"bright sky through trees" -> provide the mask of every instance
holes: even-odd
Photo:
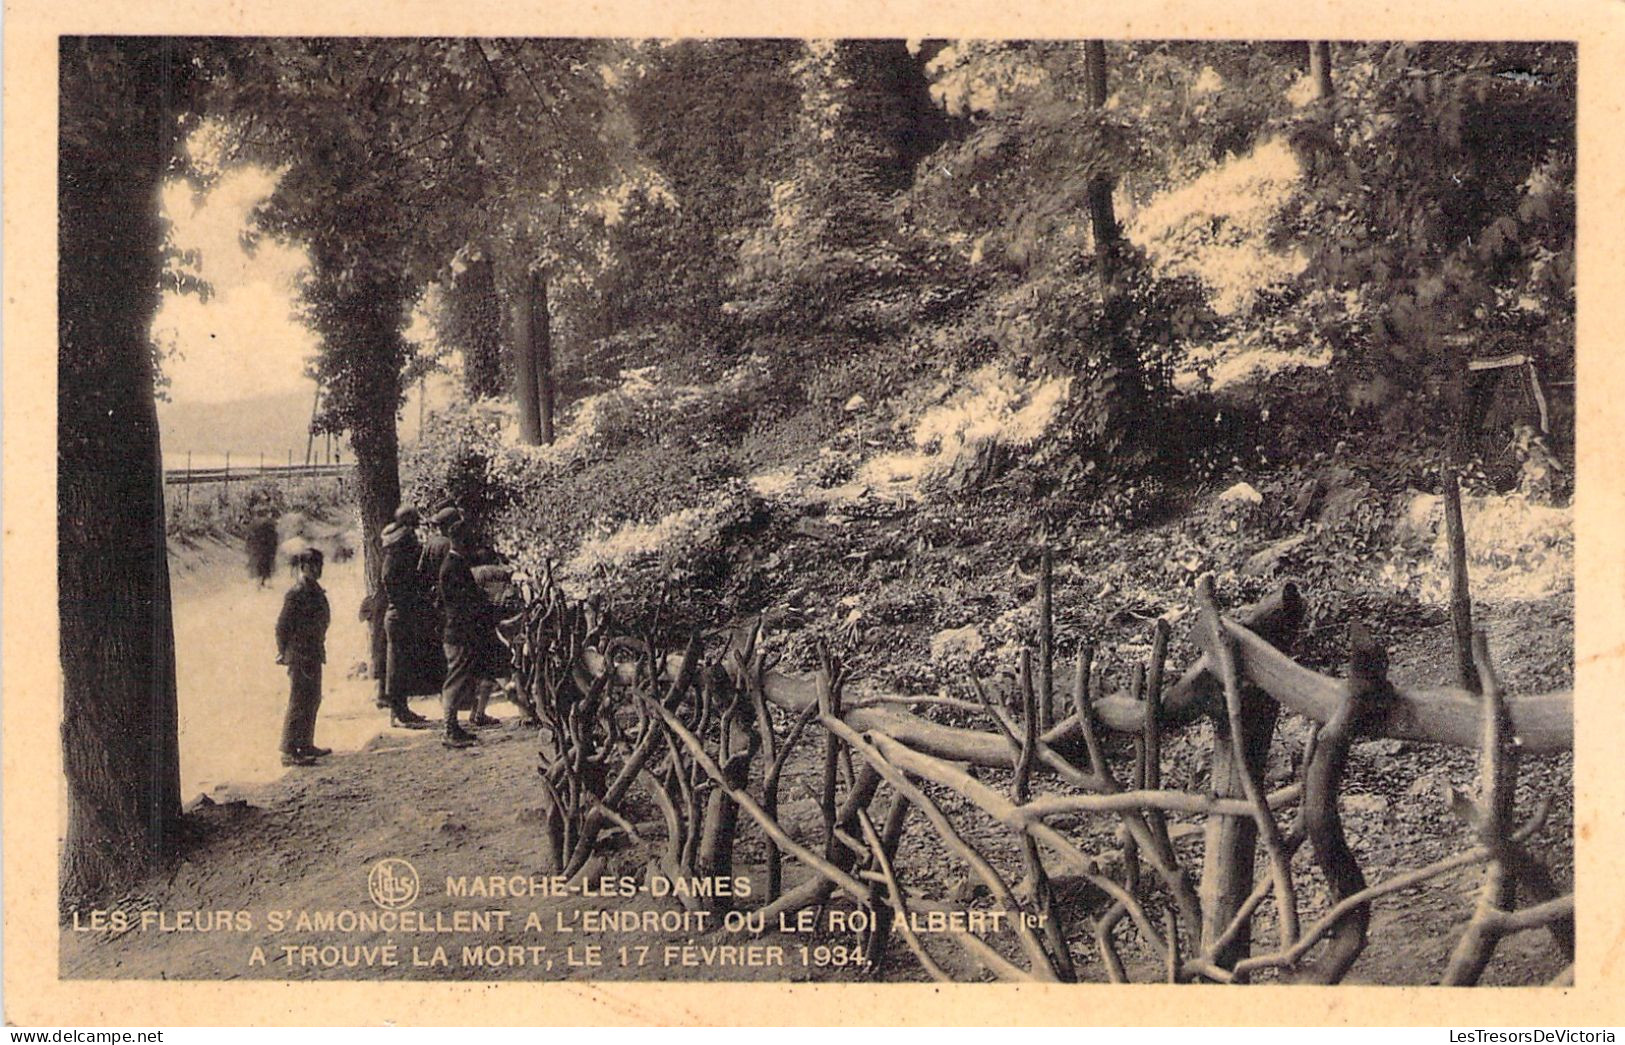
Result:
[[[167,287],[152,329],[155,342],[164,350],[163,370],[171,382],[168,393],[174,403],[229,401],[250,393],[261,395],[313,389],[304,372],[306,359],[318,350],[318,337],[294,315],[298,283],[308,262],[303,250],[262,237],[245,249],[251,213],[274,189],[275,174],[258,167],[244,167],[226,174],[200,199],[184,181],[171,181],[164,186],[162,204],[174,249],[197,254],[184,266],[212,287],[208,297]]]

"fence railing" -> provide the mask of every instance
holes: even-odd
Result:
[[[1371,917],[1375,901],[1447,874],[1483,865],[1479,896],[1439,977],[1448,985],[1477,984],[1503,935],[1546,928],[1565,968],[1552,983],[1572,983],[1574,900],[1528,841],[1549,813],[1545,798],[1521,821],[1514,808],[1519,754],[1573,750],[1572,692],[1512,698],[1503,693],[1480,632],[1470,649],[1481,693],[1390,682],[1385,652],[1362,624],[1351,624],[1347,678],[1320,676],[1287,655],[1305,613],[1296,586],[1224,615],[1208,575],[1198,583],[1200,659],[1165,687],[1168,625],[1158,620],[1148,660],[1106,664],[1105,647],[1079,650],[1068,707],[1057,707],[1048,553],[1040,574],[1040,650],[1022,652],[1013,689],[967,679],[976,699],[867,692],[845,698],[846,670],[822,647],[816,676],[781,674],[761,651],[759,624],[708,657],[698,632],[682,654],[659,652],[651,638],[614,637],[546,577],[510,628],[517,694],[543,729],[538,860],[547,873],[588,881],[603,865],[600,839],[613,828],[656,851],[660,826],[629,820],[628,793],[637,785],[662,815],[665,845],[650,860],[669,881],[730,881],[737,839],[753,822],[766,843],[766,886],[759,905],[739,905],[732,895],[679,897],[685,908],[710,910],[750,933],[767,932],[800,912],[842,904],[840,925],[859,934],[854,962],[880,978],[894,930],[932,979],[1081,980],[1097,975],[1074,964],[1082,958],[1110,980],[1341,982],[1382,925]],[[1478,748],[1481,775],[1477,796],[1450,791],[1448,809],[1466,823],[1459,852],[1371,883],[1343,828],[1338,801],[1353,740],[1386,736]],[[1207,771],[1164,781],[1163,733],[1212,719]],[[1265,774],[1281,712],[1301,713],[1314,727],[1286,787]],[[799,747],[801,790],[819,800],[817,824],[796,824],[780,815],[781,779]],[[986,889],[991,907],[973,909],[935,872],[945,853]],[[983,728],[944,725],[914,711],[935,702],[981,718]],[[1327,885],[1321,895],[1291,865],[1305,851]],[[925,940],[914,931],[922,912],[946,929]]]
[[[253,481],[264,479],[283,480],[342,477],[348,474],[353,466],[346,464],[287,465],[238,468],[196,468],[166,469],[164,475],[165,485],[180,485]]]

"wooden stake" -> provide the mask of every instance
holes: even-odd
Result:
[[[1204,830],[1203,863],[1200,887],[1202,914],[1201,941],[1219,940],[1252,890],[1259,828],[1256,820],[1215,816],[1209,818]],[[1245,776],[1255,766],[1261,778],[1279,711],[1277,702],[1249,685],[1240,691],[1242,736],[1235,742],[1228,713],[1213,714],[1215,736],[1209,789],[1221,797],[1233,798],[1246,796]],[[1225,948],[1214,955],[1215,964],[1227,968],[1251,954],[1251,926],[1238,930]],[[1215,670],[1221,665],[1214,649],[1209,651],[1209,662]]]
[[[1054,724],[1054,689],[1053,676],[1054,654],[1053,631],[1053,558],[1051,548],[1044,546],[1041,557],[1040,585],[1038,719],[1040,732],[1046,731]]]
[[[825,857],[832,860],[839,847],[836,837],[836,793],[837,771],[840,742],[834,734],[826,731],[820,810],[826,833]],[[821,643],[819,649],[819,704],[823,715],[839,718],[841,714],[839,667],[835,664],[826,647]]]
[[[1472,619],[1467,564],[1467,554],[1458,476],[1454,469],[1443,470],[1442,481],[1450,559],[1450,586],[1452,627],[1458,666],[1458,680],[1461,687],[1475,694],[1482,692],[1472,650]]]

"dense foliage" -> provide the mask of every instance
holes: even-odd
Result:
[[[486,491],[438,454],[418,486],[498,502],[487,522],[511,541],[563,551],[592,525],[647,524],[706,500],[686,483],[667,483],[664,501],[612,480],[612,459],[638,477],[645,457],[707,490],[783,458],[759,452],[803,431],[822,439],[841,428],[876,445],[928,438],[921,411],[950,409],[953,391],[992,373],[1032,389],[1065,378],[1066,395],[1041,432],[988,440],[971,466],[940,470],[954,492],[974,491],[1013,468],[1017,485],[1047,496],[1047,514],[1122,524],[1151,520],[1170,505],[1170,483],[1306,459],[1330,441],[1354,436],[1428,460],[1462,414],[1464,361],[1476,354],[1527,352],[1559,383],[1572,374],[1573,300],[1574,49],[1566,45],[1330,45],[1326,77],[1311,77],[1305,43],[1116,42],[1099,49],[1104,102],[1083,42],[685,41],[622,50],[608,108],[623,115],[629,177],[605,214],[596,272],[558,314],[567,412],[599,424],[587,398],[642,381],[673,389],[671,400],[600,445],[622,448],[540,482],[582,520],[527,507],[508,478]],[[1204,392],[1206,378],[1235,351],[1330,359],[1332,367],[1295,379]],[[853,403],[891,402],[889,432],[851,413]],[[970,449],[989,421],[965,416],[951,438]],[[693,381],[719,392],[705,410],[675,390]],[[742,358],[760,372],[745,388],[726,386]],[[1554,403],[1552,442],[1567,443],[1568,414]],[[499,418],[487,442],[503,444]]]
[[[1292,140],[1308,167],[1298,206],[1283,231],[1311,245],[1302,313],[1309,331],[1325,340],[1349,363],[1399,376],[1409,390],[1457,378],[1467,357],[1496,351],[1532,351],[1550,363],[1554,376],[1572,375],[1574,283],[1575,52],[1571,45],[1370,45],[1348,48],[1344,87],[1331,103],[1305,114],[1291,127]]]
[[[973,467],[951,469],[951,489],[971,492],[1013,467],[1035,489],[1111,523],[1150,517],[1180,469],[1200,479],[1265,459],[1263,401],[1201,395],[1200,376],[1226,345],[1331,353],[1329,405],[1440,440],[1461,410],[1463,364],[1472,353],[1526,351],[1560,380],[1572,372],[1574,49],[1566,45],[1331,45],[1325,78],[1310,77],[1304,43],[1013,41],[713,41],[311,40],[263,42],[207,49],[214,103],[235,136],[228,156],[284,164],[263,230],[307,244],[313,264],[304,302],[327,347],[314,366],[324,388],[323,425],[352,431],[361,461],[388,478],[403,384],[426,364],[400,335],[415,303],[431,307],[438,359],[457,358],[470,407],[447,415],[413,465],[411,497],[465,501],[492,538],[564,555],[585,537],[692,508],[760,463],[777,430],[829,432],[852,401],[897,400],[899,421],[947,404],[935,382],[998,373],[1036,389],[1065,378],[1065,398],[1034,433],[985,445]],[[508,395],[516,396],[522,442],[554,436],[553,404],[593,433],[552,454],[512,453]],[[1259,202],[1244,199],[1260,183],[1222,179],[1284,146],[1292,159]],[[609,478],[647,458],[651,491]],[[1169,201],[1215,178],[1215,189],[1180,213]],[[692,492],[653,491],[662,461],[668,478],[688,476]],[[637,420],[614,432],[600,410],[613,401]],[[372,485],[378,517],[400,494],[383,480]],[[664,394],[620,394],[631,374]],[[981,439],[964,419],[953,440]]]

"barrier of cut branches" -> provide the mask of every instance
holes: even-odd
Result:
[[[552,874],[593,875],[610,832],[654,846],[627,815],[634,789],[658,810],[665,834],[654,869],[671,877],[731,877],[740,829],[749,823],[767,842],[765,888],[754,890],[748,924],[769,931],[794,912],[835,905],[862,912],[864,966],[875,977],[899,972],[900,946],[929,977],[1059,981],[1091,978],[1243,983],[1259,979],[1335,984],[1347,976],[1367,944],[1375,901],[1467,867],[1483,867],[1481,894],[1440,979],[1449,984],[1477,984],[1505,935],[1542,928],[1572,964],[1573,902],[1526,844],[1545,814],[1537,808],[1520,823],[1513,803],[1519,753],[1572,749],[1571,693],[1516,697],[1503,693],[1481,634],[1470,649],[1479,689],[1406,687],[1388,679],[1385,653],[1362,625],[1351,625],[1347,677],[1320,676],[1287,656],[1305,608],[1290,582],[1259,603],[1222,614],[1209,577],[1198,583],[1200,659],[1166,682],[1167,624],[1156,622],[1148,661],[1118,665],[1119,688],[1108,690],[1106,660],[1085,646],[1071,665],[1069,685],[1056,684],[1046,553],[1039,650],[1022,652],[1012,687],[967,680],[974,698],[848,697],[847,672],[826,648],[812,677],[779,673],[761,651],[759,630],[710,653],[697,634],[682,653],[657,653],[650,640],[608,635],[546,580],[534,595],[513,644],[518,677],[542,719],[543,864]],[[1449,796],[1468,836],[1457,854],[1372,882],[1345,836],[1337,800],[1352,743],[1380,736],[1477,748],[1481,769],[1478,794]],[[1213,723],[1207,788],[1193,791],[1164,785],[1166,736],[1206,718]],[[1266,791],[1263,772],[1282,710],[1307,717],[1316,726],[1293,783]],[[903,855],[924,838],[962,868],[970,887],[950,896],[937,875],[906,876]],[[819,815],[815,832],[780,816],[787,768],[800,755],[800,783],[814,788]],[[1329,885],[1330,903],[1319,910],[1298,894],[1292,865],[1311,860]],[[987,724],[981,729],[943,725],[909,708],[944,700]],[[1111,845],[1087,848],[1080,824],[1112,822]],[[680,899],[689,907],[724,911],[743,901],[724,894]],[[989,824],[1011,843],[995,852],[985,841]],[[1174,832],[1171,817],[1201,818]]]

